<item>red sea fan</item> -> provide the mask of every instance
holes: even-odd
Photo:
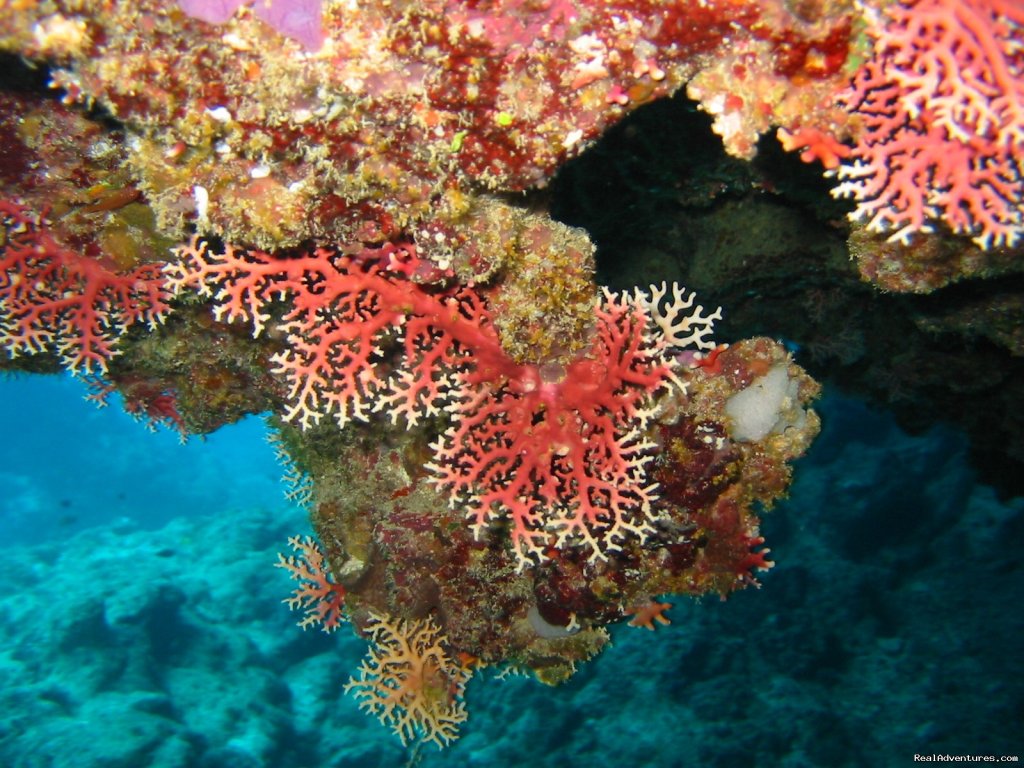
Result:
[[[71,372],[78,374],[104,373],[109,359],[117,355],[116,343],[119,336],[137,322],[153,328],[169,310],[161,272],[163,264],[143,264],[126,273],[113,272],[97,260],[71,251],[57,242],[47,229],[45,221],[15,203],[0,201],[0,232],[3,236],[3,246],[0,250],[0,343],[10,356],[54,352]]]
[[[1024,234],[1024,167],[1020,159],[1024,151],[1024,4],[1019,0],[919,0],[894,4],[873,21],[871,32],[875,38],[875,57],[862,68],[841,98],[864,125],[851,159],[835,172],[841,182],[833,194],[858,201],[852,218],[866,222],[868,230],[889,233],[889,240],[907,242],[915,232],[931,232],[935,221],[943,220],[954,233],[971,235],[980,248],[1014,246]]]
[[[709,336],[720,311],[706,313],[691,294],[674,285],[620,295],[607,292],[595,308],[595,333],[592,348],[570,362],[516,362],[503,349],[484,298],[469,287],[432,292],[406,278],[422,264],[412,244],[316,251],[285,259],[228,245],[219,253],[199,238],[178,250],[182,261],[167,268],[168,287],[177,293],[190,289],[214,298],[217,319],[251,321],[258,336],[271,320],[268,306],[283,299],[292,306],[276,325],[289,347],[272,358],[290,388],[285,419],[308,429],[330,414],[342,427],[384,412],[397,424],[447,413],[451,426],[433,446],[435,458],[428,466],[436,481],[466,513],[477,536],[503,520],[510,521],[512,545],[520,568],[548,559],[548,548],[582,547],[591,559],[602,559],[632,537],[643,539],[650,531],[657,486],[646,477],[654,447],[645,434],[657,413],[656,396],[683,387],[673,371],[674,355],[688,348],[705,351],[715,348]],[[395,347],[387,356],[380,354],[384,343]]]

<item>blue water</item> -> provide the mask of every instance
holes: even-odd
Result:
[[[256,418],[183,446],[172,432],[149,433],[114,406],[97,411],[77,381],[42,377],[0,380],[0,469],[4,491],[0,503],[0,765],[4,768],[266,767],[437,766],[892,766],[912,764],[914,754],[1021,755],[1024,751],[1024,675],[1021,548],[1024,534],[1024,502],[1001,502],[972,476],[963,439],[950,429],[909,437],[885,413],[833,395],[820,403],[825,429],[809,455],[799,463],[790,499],[768,514],[763,528],[777,566],[753,588],[723,601],[670,598],[672,625],[653,632],[616,626],[613,646],[558,689],[522,677],[498,680],[486,672],[469,683],[470,718],[456,746],[412,754],[341,692],[366,647],[346,626],[333,636],[299,630],[281,601],[291,587],[273,563],[289,535],[310,532],[303,512],[283,501],[272,451]]]
[[[100,408],[85,399],[90,391],[80,382],[69,377],[17,375],[0,380],[0,419],[6,439],[0,442],[0,480],[5,491],[0,501],[0,540],[20,544],[63,538],[78,530],[125,518],[146,529],[159,528],[177,517],[237,513],[255,507],[284,508],[279,481],[281,473],[272,449],[265,442],[266,429],[262,419],[253,416],[203,439],[193,437],[183,446],[177,433],[160,427],[152,434],[120,408],[119,396],[111,395],[108,407]]]

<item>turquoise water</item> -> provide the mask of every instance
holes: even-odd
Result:
[[[177,434],[162,428],[152,433],[121,410],[119,397],[111,396],[109,407],[99,408],[85,398],[90,392],[82,383],[69,377],[20,375],[0,380],[0,421],[8,438],[0,443],[0,474],[5,492],[0,502],[0,535],[5,542],[21,544],[64,538],[81,529],[124,518],[147,530],[160,527],[180,516],[214,515],[261,507],[286,510],[279,484],[281,470],[265,440],[266,430],[262,419],[253,416],[203,439],[192,438],[183,446]]]
[[[653,632],[622,626],[613,629],[614,645],[559,689],[527,679],[479,675],[468,686],[469,718],[460,741],[447,751],[409,752],[341,692],[366,647],[346,626],[333,636],[299,630],[281,600],[291,589],[284,573],[272,566],[288,535],[310,532],[303,512],[283,501],[276,462],[257,418],[181,446],[172,432],[149,433],[113,405],[101,411],[83,400],[83,386],[65,378],[19,377],[0,381],[0,463],[4,492],[0,502],[0,767],[188,767],[209,768],[438,765],[519,766],[879,766],[912,764],[914,754],[1008,755],[1024,753],[1024,700],[1021,544],[1024,537],[1024,502],[1000,500],[973,479],[962,438],[942,428],[914,438],[901,432],[888,415],[847,399],[831,397],[820,403],[825,429],[808,457],[799,462],[791,498],[766,516],[764,531],[777,567],[763,577],[761,590],[745,590],[727,601],[670,599],[672,625]]]

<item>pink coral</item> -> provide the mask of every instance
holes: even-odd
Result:
[[[417,258],[415,246],[389,244],[376,248],[323,249],[287,258],[229,247],[215,254],[203,240],[181,248],[182,262],[167,268],[169,284],[176,292],[191,288],[214,297],[217,318],[251,321],[258,335],[269,320],[268,305],[278,298],[290,303],[277,329],[286,335],[288,348],[273,359],[289,387],[285,418],[308,428],[329,413],[343,426],[351,420],[367,421],[375,411],[410,424],[446,412],[452,424],[434,445],[435,459],[429,465],[437,485],[451,493],[451,504],[464,506],[478,537],[494,522],[510,520],[512,545],[521,567],[548,558],[551,551],[581,545],[596,560],[617,549],[630,537],[644,538],[652,529],[656,485],[646,479],[652,447],[645,433],[657,413],[655,395],[682,386],[673,372],[672,349],[692,345],[704,350],[715,347],[708,337],[718,312],[708,314],[678,287],[618,296],[607,292],[595,310],[595,333],[589,352],[568,364],[515,362],[502,348],[483,295],[472,289],[423,286],[409,279],[429,266]]]
[[[283,417],[308,429],[326,416],[333,416],[342,428],[352,420],[367,421],[373,411],[388,411],[394,421],[400,416],[413,425],[422,416],[439,414],[451,382],[444,376],[435,374],[456,367],[463,353],[455,341],[497,343],[493,328],[488,324],[478,300],[467,292],[427,292],[405,279],[418,265],[413,246],[392,245],[348,251],[324,248],[290,258],[278,258],[264,252],[226,246],[223,253],[213,253],[207,242],[197,238],[181,249],[182,263],[168,267],[169,286],[178,293],[191,287],[204,296],[215,292],[215,316],[226,321],[252,321],[254,337],[261,334],[270,318],[269,308],[274,299],[289,299],[291,306],[277,327],[288,339],[288,349],[272,358],[274,369],[289,384],[288,407]],[[390,340],[400,339],[404,356],[399,365],[383,365],[379,348]]]
[[[785,151],[801,151],[800,160],[809,163],[819,161],[826,170],[834,170],[839,167],[840,161],[849,157],[851,153],[850,148],[840,142],[831,135],[816,128],[801,127],[792,132],[781,126],[777,132],[777,138]]]
[[[435,446],[436,458],[431,465],[437,484],[451,492],[451,505],[467,507],[478,537],[494,520],[511,519],[511,540],[521,565],[547,557],[547,548],[562,549],[571,544],[582,544],[592,557],[602,558],[632,535],[643,538],[650,533],[656,485],[644,481],[652,447],[644,434],[656,412],[651,395],[672,385],[664,341],[648,331],[648,318],[643,306],[606,292],[605,301],[597,309],[597,333],[589,353],[568,365],[505,365],[500,376],[481,368],[460,373],[461,396],[450,409],[456,420]]]
[[[346,589],[332,580],[322,552],[316,542],[308,535],[304,540],[297,536],[288,538],[289,544],[299,557],[278,554],[278,561],[275,566],[287,570],[292,578],[300,583],[294,590],[292,596],[284,600],[292,610],[303,610],[305,615],[298,625],[304,629],[314,624],[320,624],[324,632],[331,632],[337,629],[343,619],[342,611]]]
[[[981,248],[1014,245],[1024,232],[1024,168],[1019,160],[1024,151],[1024,4],[1020,0],[921,0],[894,4],[870,26],[876,40],[874,58],[861,69],[842,98],[864,124],[851,162],[836,171],[841,182],[834,193],[858,201],[852,218],[866,222],[870,231],[892,232],[889,240],[907,242],[914,233],[933,231],[933,222],[942,219],[954,233],[971,235]]]
[[[177,432],[183,445],[187,441],[188,429],[178,407],[176,393],[160,383],[135,376],[118,376],[116,382],[90,377],[85,380],[92,391],[86,398],[102,409],[109,405],[108,399],[111,394],[119,391],[121,395],[124,411],[137,421],[144,424],[149,431],[155,432],[160,425]]]
[[[5,232],[3,248],[0,252],[0,342],[11,356],[54,351],[71,372],[78,374],[104,373],[109,359],[119,353],[115,346],[118,336],[140,321],[153,328],[168,311],[160,264],[144,264],[124,274],[112,271],[95,259],[75,253],[58,243],[46,228],[45,221],[17,204],[0,200],[0,214]]]
[[[662,603],[652,599],[626,610],[626,614],[634,617],[627,623],[632,627],[641,627],[654,632],[657,623],[666,626],[671,624],[671,620],[664,614],[672,607],[671,603]]]

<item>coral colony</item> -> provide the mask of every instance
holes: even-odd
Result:
[[[913,260],[923,243],[964,239],[983,252],[1014,248],[1024,232],[1024,2],[1020,0],[813,1],[753,0],[412,0],[395,2],[186,0],[9,0],[0,6],[0,43],[8,55],[32,62],[52,89],[12,87],[0,93],[0,338],[7,368],[49,373],[64,368],[88,381],[98,400],[117,390],[133,415],[190,434],[204,434],[250,413],[269,413],[293,498],[308,506],[315,536],[295,536],[277,564],[297,583],[288,604],[303,614],[299,625],[332,631],[345,622],[370,642],[369,656],[345,688],[405,742],[451,743],[467,717],[462,692],[480,668],[525,671],[552,685],[564,680],[609,642],[606,627],[619,621],[649,629],[670,623],[666,594],[727,596],[770,567],[757,514],[787,491],[791,461],[805,452],[820,426],[809,404],[819,389],[779,343],[763,338],[720,344],[711,333],[722,311],[702,305],[692,291],[668,283],[615,292],[594,285],[593,247],[586,234],[516,202],[639,106],[682,89],[710,115],[728,153],[750,159],[767,132],[836,178],[835,195],[852,200],[851,247],[865,276],[893,290],[930,290],[940,279]]]

